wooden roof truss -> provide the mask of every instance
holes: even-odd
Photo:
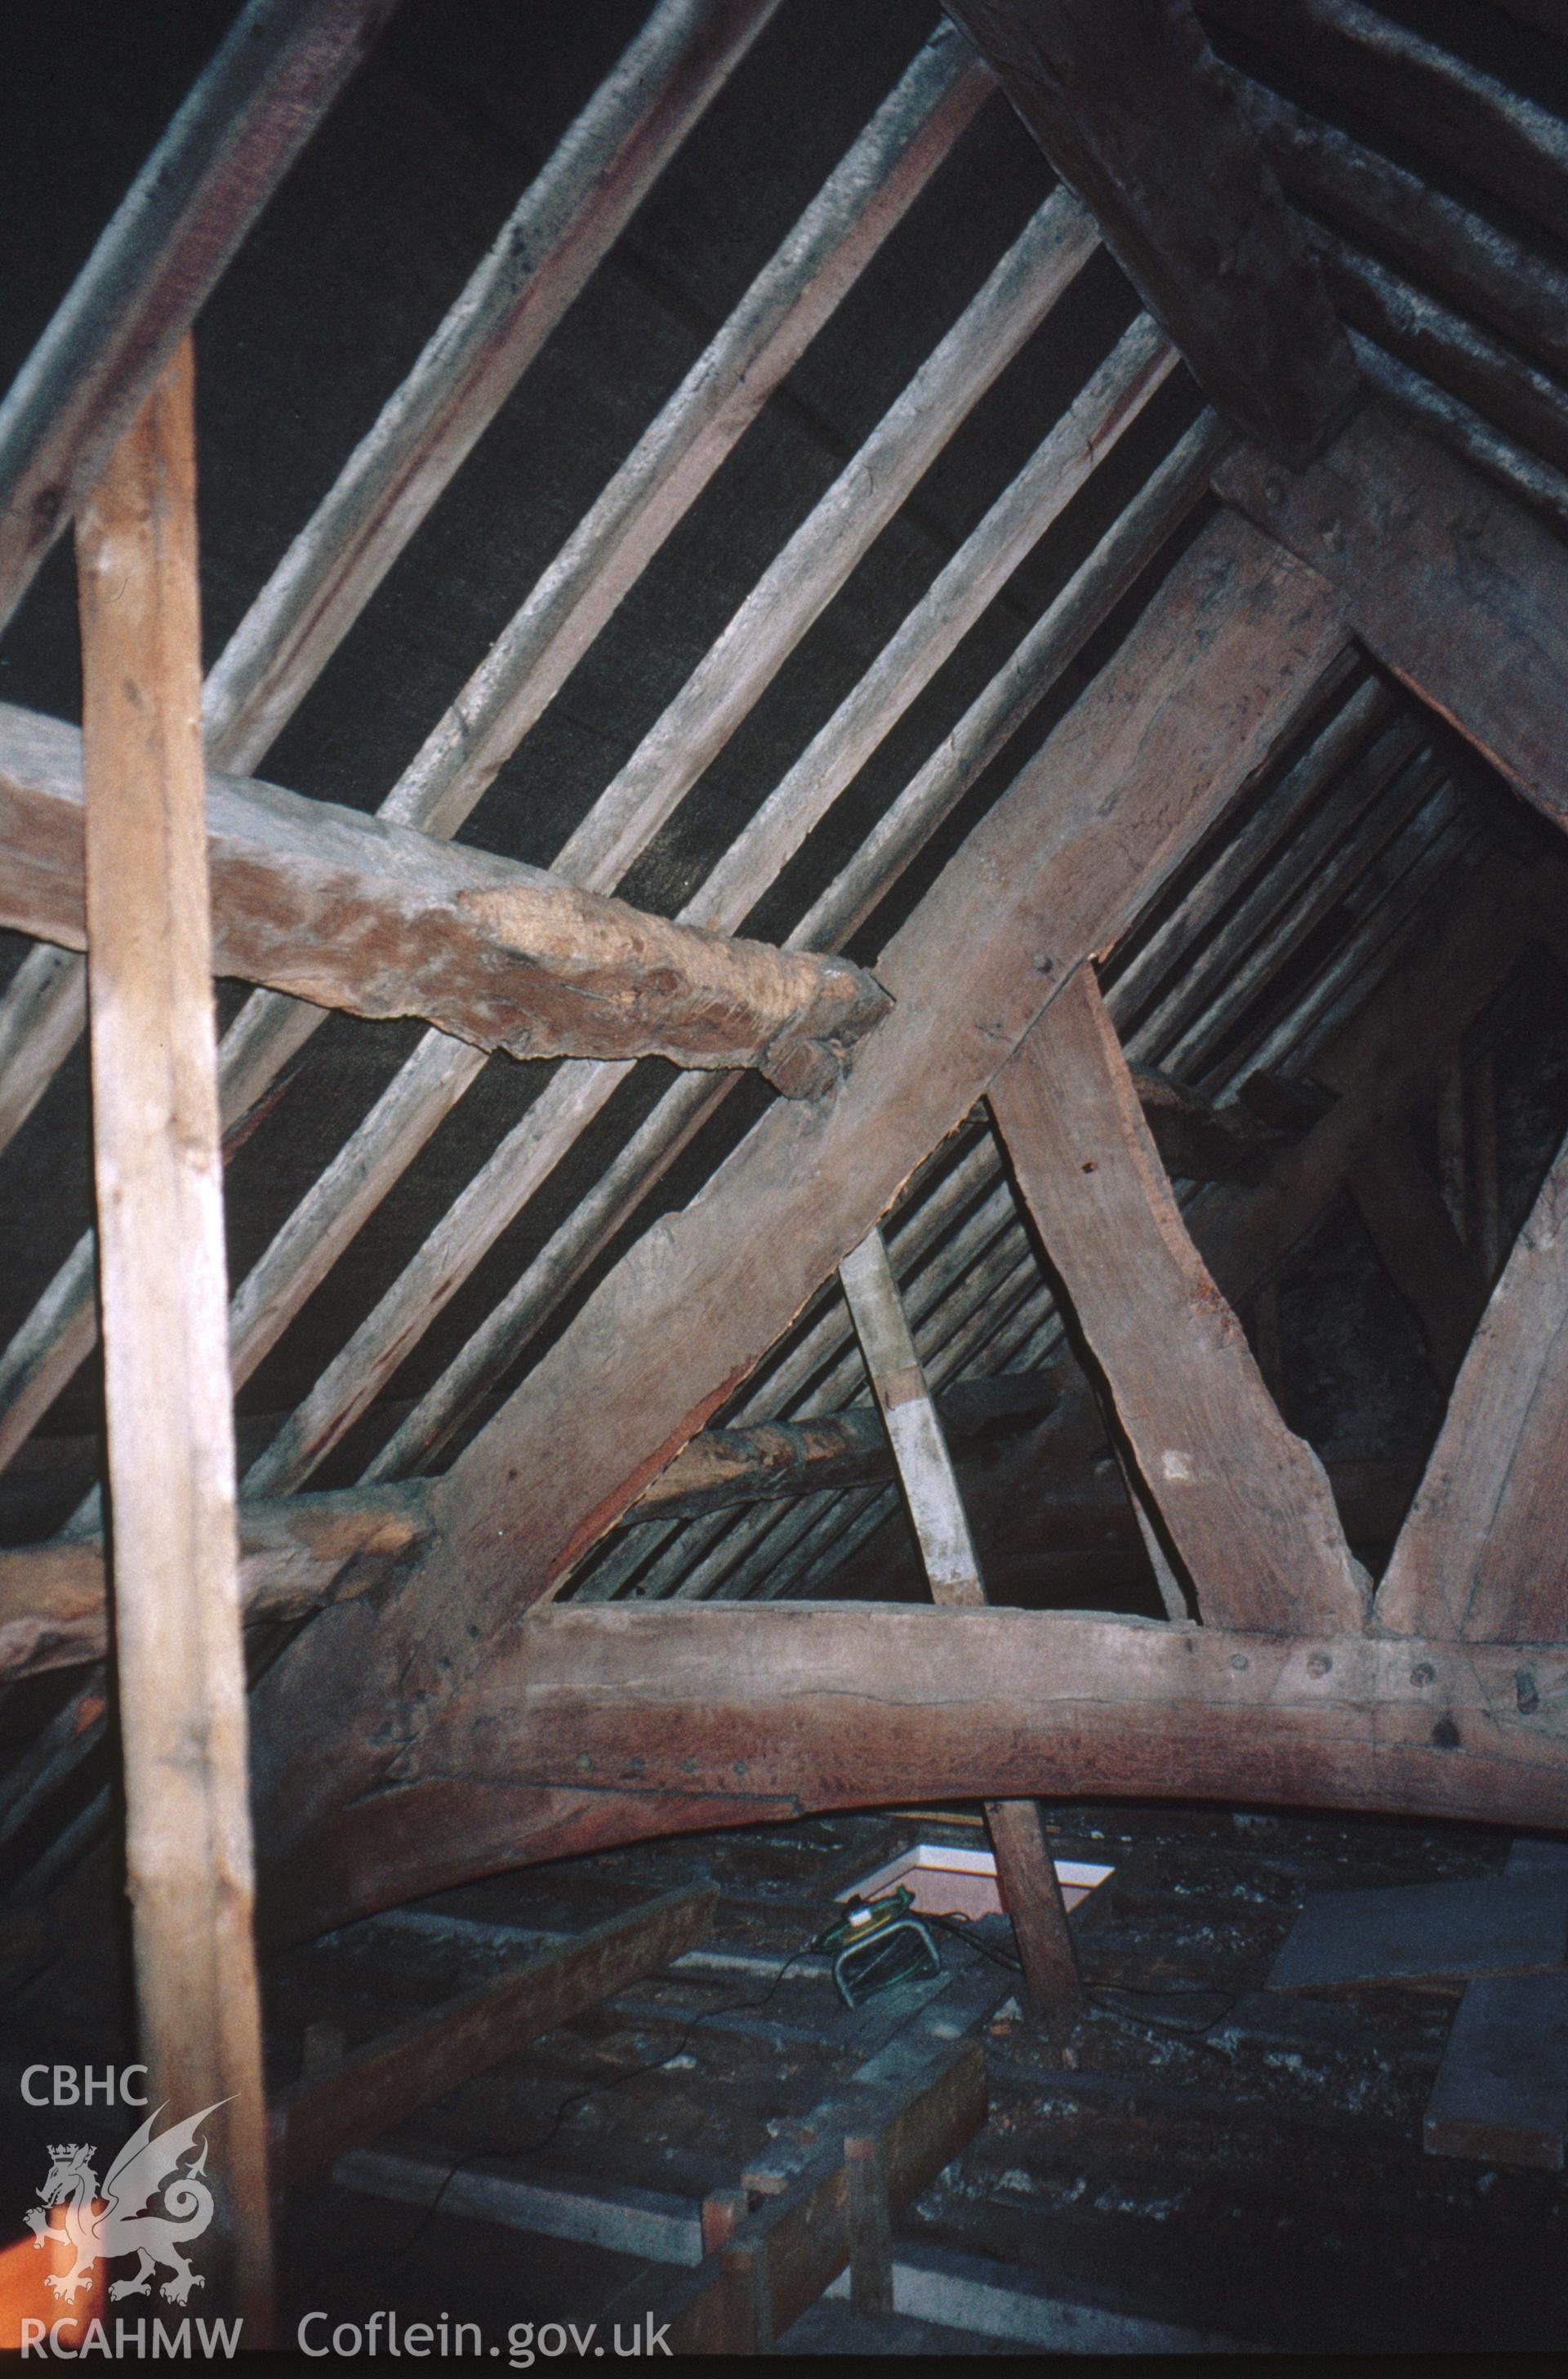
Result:
[[[372,815],[301,798],[257,774],[292,713],[778,0],[665,0],[525,194],[208,674],[200,700],[214,967],[255,985],[216,1057],[217,1115],[231,1143],[268,1110],[329,1009],[425,1020],[428,1030],[235,1289],[227,1357],[235,1388],[257,1370],[498,1049],[563,1059],[237,1483],[253,1776],[265,1923],[300,1933],[485,1870],[636,1836],[898,1797],[970,1794],[1018,1810],[1038,1792],[1206,1793],[1563,1824],[1561,1158],[1496,1286],[1412,1149],[1407,1119],[1451,1070],[1465,1030],[1533,941],[1567,955],[1562,865],[1514,827],[1480,779],[1490,769],[1558,827],[1568,823],[1568,277],[1532,228],[1563,221],[1568,130],[1537,102],[1350,0],[1127,10],[1109,54],[1080,0],[959,0],[510,620]],[[982,108],[997,81],[1063,177],[542,871],[456,839],[510,756]],[[107,488],[187,368],[188,328],[247,227],[388,13],[386,0],[255,0],[140,177],[0,415],[0,619],[74,513],[86,557]],[[669,920],[617,896],[945,447],[1101,250],[1136,284],[1129,320],[1031,454]],[[1164,1621],[971,1607],[924,1610],[801,1598],[885,1538],[899,1500],[838,1269],[862,1248],[910,1331],[923,1428],[963,1428],[963,1395],[1030,1413],[987,1491],[1046,1531],[1110,1430],[1167,1596]],[[1347,1190],[1413,1301],[1450,1411],[1378,1586],[1353,1555],[1330,1479],[1289,1429],[1237,1319]],[[0,920],[38,938],[0,1002],[0,1146],[25,1123],[81,1029],[94,928],[95,737],[14,709],[0,712]],[[0,1854],[65,1810],[23,1888],[42,1890],[101,1825],[107,1619],[96,1490],[47,1545],[0,1556],[0,1675],[82,1670],[70,1699],[0,1783]],[[868,760],[926,692],[1046,532],[1145,416],[1174,421],[1164,453],[787,931],[742,936]],[[403,1365],[609,1109],[641,1056],[681,1069],[432,1380],[391,1403]],[[0,1465],[12,1461],[90,1350],[116,1292],[90,1232],[47,1286],[0,1359]],[[661,1179],[759,1069],[778,1094],[676,1211],[637,1220]],[[115,1600],[122,1697],[137,1568],[114,1392]],[[965,803],[966,835],[884,933],[880,906]],[[360,1485],[313,1492],[311,1480],[369,1414],[386,1417]],[[1431,182],[1375,145],[1418,84]]]

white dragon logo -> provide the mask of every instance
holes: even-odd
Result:
[[[221,2101],[153,2136],[153,2125],[165,2109],[156,2108],[120,2151],[99,2190],[90,2162],[96,2152],[90,2144],[51,2145],[52,2164],[40,2193],[42,2202],[25,2216],[37,2247],[62,2241],[77,2258],[69,2273],[48,2276],[47,2285],[55,2295],[71,2301],[88,2284],[94,2264],[137,2253],[140,2258],[136,2275],[111,2285],[110,2298],[150,2293],[151,2277],[161,2267],[173,2275],[160,2288],[163,2299],[181,2305],[203,2281],[178,2250],[205,2231],[213,2215],[213,2196],[202,2179],[208,2146],[187,2171],[179,2169],[180,2160],[193,2150],[200,2123],[226,2101]],[[52,2220],[52,2209],[65,2208],[60,2225]],[[162,2192],[160,2210],[148,2210]]]

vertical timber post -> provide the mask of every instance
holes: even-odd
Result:
[[[883,1415],[935,1602],[960,1606],[984,1605],[986,1597],[950,1457],[880,1232],[874,1229],[839,1265],[839,1274],[879,1408]],[[1012,1918],[1031,2014],[1042,2022],[1059,2022],[1077,2011],[1082,1997],[1066,1912],[1037,1802],[1026,1800],[986,1803],[986,1813],[1002,1892]]]
[[[113,454],[77,525],[83,659],[86,891],[94,1153],[113,1544],[114,1617],[127,1806],[127,1864],[139,2020],[152,2104],[177,2124],[206,2109],[204,2184],[216,2200],[212,2225],[189,2252],[205,2283],[201,2309],[243,2314],[245,2347],[271,2343],[271,2241],[253,1893],[207,862],[196,531],[192,351],[188,336]]]

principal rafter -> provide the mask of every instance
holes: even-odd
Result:
[[[1229,74],[1212,51],[1188,0],[944,0],[992,66],[1012,104],[1055,169],[1093,211],[1107,246],[1178,346],[1212,403],[1272,452],[1298,462],[1318,452],[1357,400],[1360,376],[1320,272]]]
[[[1224,497],[1340,587],[1360,637],[1399,679],[1442,717],[1549,819],[1568,827],[1568,770],[1562,729],[1562,689],[1568,668],[1568,560],[1562,544],[1524,505],[1380,405],[1369,405],[1312,469],[1293,475],[1252,449],[1236,453],[1220,466],[1214,482]]]

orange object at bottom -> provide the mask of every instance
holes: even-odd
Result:
[[[69,2352],[79,2347],[90,2322],[101,2311],[102,2281],[96,2266],[69,2298],[50,2286],[51,2280],[64,2282],[78,2260],[73,2243],[56,2228],[0,2249],[0,2350],[17,2351],[26,2343],[37,2347],[53,2332],[54,2344]],[[95,2202],[92,2212],[103,2210]]]

